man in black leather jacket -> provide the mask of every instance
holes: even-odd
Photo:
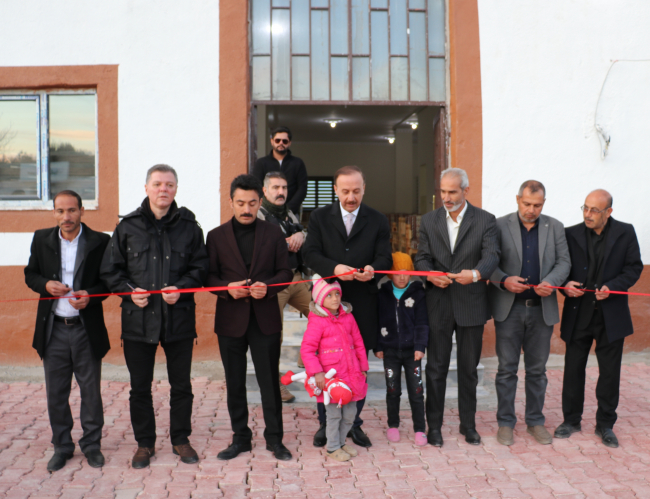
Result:
[[[183,207],[179,208],[174,200],[177,189],[177,175],[174,169],[166,165],[156,165],[148,170],[145,188],[147,196],[139,208],[124,217],[117,227],[107,248],[102,264],[102,278],[112,292],[136,291],[142,293],[122,296],[122,337],[125,357],[131,380],[130,403],[131,420],[138,447],[132,462],[134,469],[148,466],[153,455],[156,440],[155,419],[151,389],[156,351],[159,343],[165,351],[171,392],[170,409],[170,435],[174,453],[187,463],[198,462],[198,456],[189,443],[193,396],[190,376],[193,345],[196,335],[194,298],[192,293],[175,293],[151,294],[145,292],[152,290],[173,290],[202,287],[208,271],[208,258],[202,231],[192,212]]]

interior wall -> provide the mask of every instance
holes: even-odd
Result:
[[[413,129],[410,127],[398,127],[395,131],[395,141],[394,145],[395,153],[395,175],[394,179],[395,185],[395,212],[400,213],[412,213],[415,211],[416,199],[414,195],[415,178],[414,167],[414,158]]]
[[[434,107],[428,107],[418,113],[418,120],[417,139],[415,158],[417,168],[415,172],[419,172],[418,187],[418,211],[421,215],[433,210],[433,198],[437,181],[435,173],[434,134],[434,125],[438,118],[439,109]]]
[[[331,176],[338,168],[348,165],[355,165],[362,169],[366,177],[366,192],[364,198],[365,203],[383,213],[394,213],[396,196],[395,181],[396,176],[395,159],[395,146],[387,143],[338,143],[316,142],[294,142],[291,148],[294,155],[300,157],[305,163],[309,176]]]

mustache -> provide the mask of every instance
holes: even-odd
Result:
[[[252,218],[252,214],[243,214],[240,216],[247,218]]]
[[[285,199],[285,196],[283,195],[279,195],[275,198],[278,199]]]

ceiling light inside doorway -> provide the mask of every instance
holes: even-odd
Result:
[[[395,137],[393,136],[386,136],[385,139],[388,140],[389,144],[393,144],[395,141]]]
[[[323,121],[329,124],[331,128],[335,128],[338,123],[342,122],[342,120],[340,119],[325,119]]]
[[[414,130],[418,128],[418,122],[411,122],[409,123],[412,129]]]

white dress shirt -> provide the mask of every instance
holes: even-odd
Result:
[[[446,211],[446,218],[449,236],[451,252],[454,253],[455,246],[460,226],[468,207],[468,204],[465,200],[465,206],[458,215],[456,221],[453,220],[448,211]]]
[[[344,209],[341,203],[340,204],[339,202],[341,211],[344,224],[345,226],[348,215],[352,215],[352,222],[351,226],[353,226],[354,222],[355,222],[359,212],[360,206],[352,212],[348,212],[348,211]]]
[[[73,241],[68,241],[62,237],[61,230],[59,232],[61,255],[61,282],[66,285],[71,289],[73,289],[74,274],[78,245],[82,230],[82,225],[78,234]],[[79,315],[79,311],[72,307],[67,298],[62,298],[57,300],[55,311],[55,315],[63,317],[71,317]],[[71,292],[65,296],[73,296]]]

